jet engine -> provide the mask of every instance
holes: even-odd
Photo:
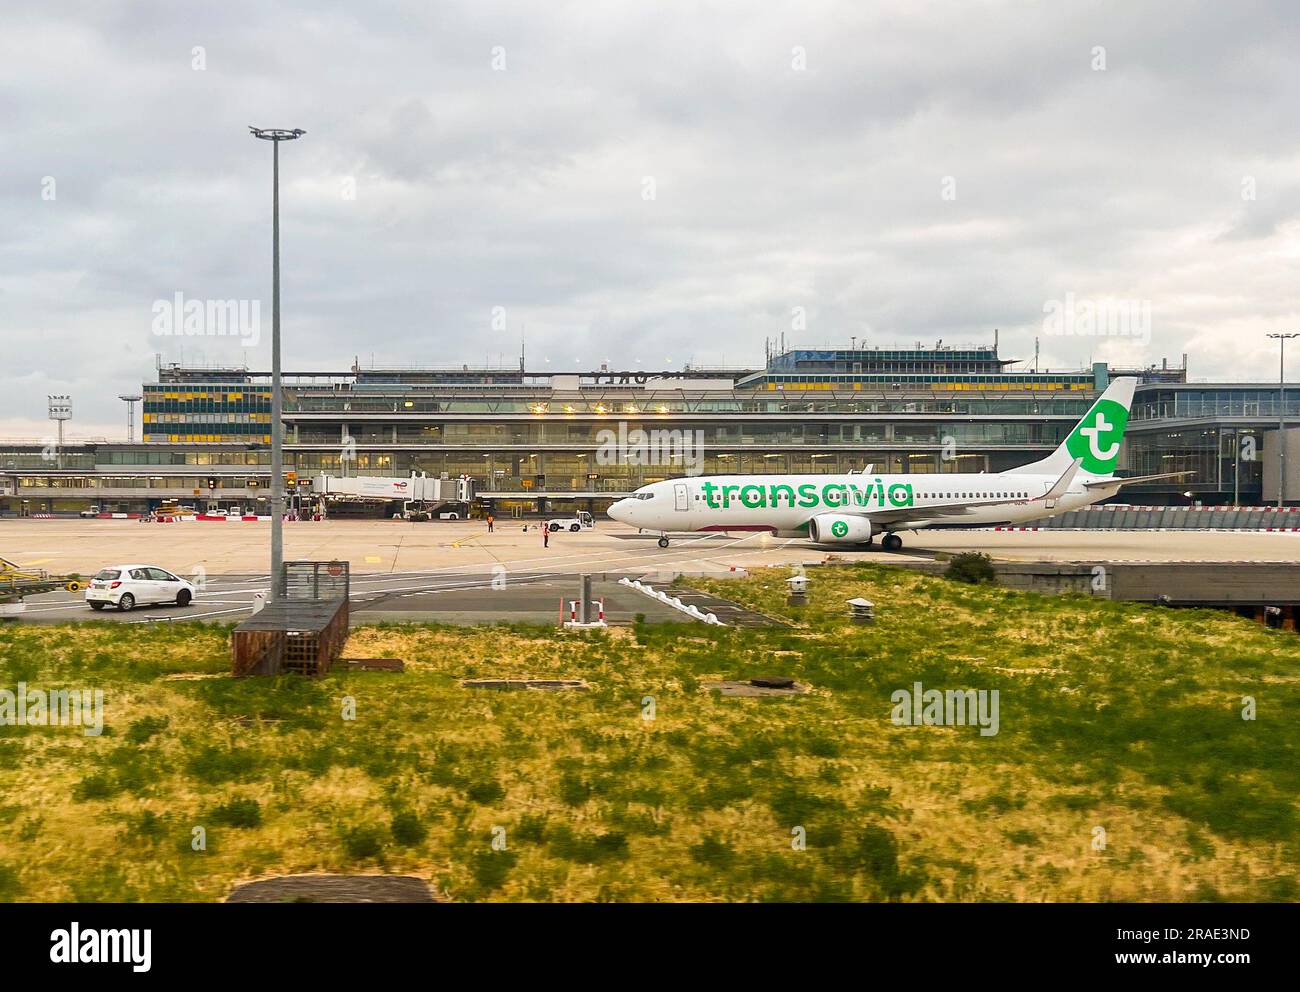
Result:
[[[815,543],[836,544],[864,544],[870,541],[874,530],[871,520],[867,516],[847,514],[832,514],[815,515],[809,522],[809,536]]]

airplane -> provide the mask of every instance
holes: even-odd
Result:
[[[677,478],[647,485],[610,505],[609,517],[644,531],[659,532],[659,547],[669,547],[668,533],[731,532],[765,532],[781,537],[808,537],[814,544],[871,546],[879,534],[885,551],[902,549],[901,532],[950,527],[963,528],[1013,524],[1041,519],[1084,507],[1115,495],[1126,484],[1194,474],[1178,472],[1119,478],[1114,473],[1137,379],[1115,378],[1059,447],[1045,458],[1005,472],[970,474],[860,474],[742,475]]]

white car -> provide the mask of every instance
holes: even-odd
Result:
[[[91,609],[99,610],[110,604],[123,612],[140,605],[164,603],[186,606],[195,598],[196,587],[190,582],[158,566],[130,564],[106,567],[97,573],[86,588],[85,599]]]

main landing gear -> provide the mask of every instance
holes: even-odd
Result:
[[[665,536],[661,536],[658,540],[658,545],[661,549],[669,547],[669,539]]]
[[[884,551],[891,552],[896,552],[902,549],[902,541],[901,537],[894,533],[888,533],[882,539],[881,544]]]

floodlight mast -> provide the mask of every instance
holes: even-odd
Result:
[[[1277,506],[1280,510],[1284,505],[1286,497],[1286,446],[1284,356],[1286,340],[1300,337],[1300,332],[1267,333],[1267,338],[1279,340],[1279,430],[1278,434],[1279,472]]]
[[[307,132],[301,129],[268,129],[248,126],[254,138],[271,141],[273,148],[273,251],[271,433],[271,485],[270,504],[271,526],[271,576],[269,602],[279,599],[279,584],[283,561],[283,536],[284,488],[282,434],[282,394],[281,371],[280,305],[279,210],[278,167],[278,148],[281,141],[295,140]]]
[[[127,405],[127,444],[134,443],[134,414],[135,404],[143,399],[142,395],[129,393],[119,394],[119,399],[125,401]]]

